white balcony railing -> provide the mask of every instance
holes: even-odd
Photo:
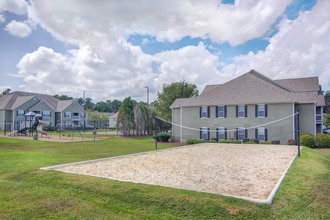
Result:
[[[315,115],[316,123],[317,124],[322,124],[323,122],[323,115],[321,114],[317,114]]]

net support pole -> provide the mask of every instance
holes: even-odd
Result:
[[[298,153],[298,157],[300,157],[300,126],[299,117],[300,119],[299,109],[297,109],[297,116],[296,114],[297,120],[297,141]]]
[[[155,150],[157,150],[158,146],[157,147],[158,141],[158,137],[157,133],[158,131],[157,116],[155,116],[155,128],[156,126],[155,133]]]

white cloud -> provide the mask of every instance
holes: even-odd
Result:
[[[4,15],[4,13],[3,15],[0,11],[0,23],[4,23],[6,19]]]
[[[312,10],[301,13],[297,19],[292,21],[285,18],[279,23],[279,32],[270,39],[270,43],[266,50],[253,53],[252,52],[245,56],[236,57],[233,63],[223,68],[222,72],[223,78],[228,79],[232,78],[234,72],[237,75],[244,73],[252,68],[272,78],[286,78],[301,77],[320,76],[320,84],[322,84],[325,90],[330,90],[330,46],[328,40],[330,33],[330,2],[325,0],[320,0]]]
[[[59,53],[50,48],[42,47],[35,51],[24,56],[17,66],[20,74],[26,83],[24,90],[53,94],[65,94],[80,98],[83,91],[87,91],[86,95],[94,100],[121,99],[130,96],[139,100],[145,100],[145,85],[150,88],[150,99],[155,98],[157,91],[161,91],[163,83],[183,80],[197,85],[200,91],[208,84],[222,83],[246,72],[252,68],[273,78],[281,78],[320,75],[320,79],[329,83],[329,47],[327,41],[329,35],[329,2],[320,0],[312,11],[301,13],[298,19],[291,21],[283,17],[279,25],[279,33],[272,37],[266,50],[234,58],[233,64],[225,65],[201,43],[197,46],[187,46],[176,50],[166,51],[153,55],[144,54],[139,46],[133,46],[125,40],[129,34],[139,33],[154,36],[159,40],[175,41],[185,36],[198,37],[207,37],[216,42],[227,41],[234,45],[240,44],[248,40],[264,35],[271,27],[292,0],[271,1],[236,1],[235,5],[222,5],[218,8],[215,0],[199,1],[154,1],[138,0],[133,3],[129,1],[94,1],[35,0],[29,11],[30,19],[40,24],[57,38],[63,41],[76,44],[79,48],[64,54]]]
[[[27,2],[24,0],[1,0],[0,3],[0,12],[3,11],[8,11],[17,14],[22,15],[26,13],[27,7]]]
[[[23,22],[19,22],[15,20],[12,20],[11,22],[6,25],[5,30],[9,32],[11,35],[23,38],[29,36],[29,35],[32,31],[32,30],[27,24]]]
[[[234,45],[241,44],[250,39],[261,36],[269,30],[269,28],[282,13],[292,0],[282,0],[274,1],[270,0],[260,1],[237,1],[235,5],[222,5],[217,8],[217,2],[213,0],[207,0],[202,3],[196,3],[196,1],[185,0],[181,1],[170,0],[166,1],[157,1],[137,0],[133,2],[129,1],[97,1],[99,2],[72,0],[69,2],[65,0],[35,0],[33,5],[34,9],[33,14],[39,17],[39,20],[45,28],[64,41],[76,41],[80,42],[93,37],[95,33],[110,35],[119,36],[135,33],[155,35],[158,40],[163,40],[176,41],[186,36],[197,37],[210,37],[212,41],[221,42],[227,41]]]

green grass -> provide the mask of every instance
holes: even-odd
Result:
[[[272,205],[250,203],[243,200],[205,193],[117,181],[100,178],[70,174],[54,171],[48,171],[40,170],[41,167],[73,162],[155,150],[154,140],[150,137],[138,138],[122,138],[113,136],[96,142],[62,143],[57,143],[4,138],[0,138],[0,219],[330,219],[330,156],[329,151],[319,151],[308,148],[303,148],[300,158],[297,158],[281,186],[274,200]],[[173,146],[159,143],[157,148],[162,149]]]

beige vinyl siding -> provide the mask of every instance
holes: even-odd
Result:
[[[210,129],[210,139],[217,137],[216,130],[219,127],[227,128],[227,130],[235,130],[240,127],[253,127],[259,125],[268,129],[268,141],[281,139],[280,140],[282,144],[286,144],[288,139],[292,139],[294,134],[293,131],[293,117],[290,118],[271,125],[262,125],[293,114],[292,103],[286,104],[268,104],[268,117],[260,118],[255,117],[255,104],[251,105],[247,105],[247,109],[248,113],[246,118],[236,118],[236,105],[227,106],[227,118],[216,118],[215,109],[216,111],[216,106],[210,106],[210,118],[200,118],[199,115],[200,107],[182,107],[182,125],[190,128],[194,128],[194,130],[184,128],[180,129],[177,125],[173,127],[173,136],[176,141],[180,141],[181,137],[180,136],[182,130],[182,137],[183,141],[190,139],[199,139],[200,137],[199,128],[206,127]],[[175,108],[173,111],[173,122],[180,125],[180,108]],[[255,129],[248,129],[248,139],[255,139]]]
[[[299,119],[300,125],[300,133],[310,133],[314,135],[315,135],[316,131],[315,125],[315,108],[316,106],[312,103],[310,104],[301,104],[297,105],[297,109],[299,109],[299,113],[300,115]],[[314,117],[311,116],[313,116],[314,114]]]

